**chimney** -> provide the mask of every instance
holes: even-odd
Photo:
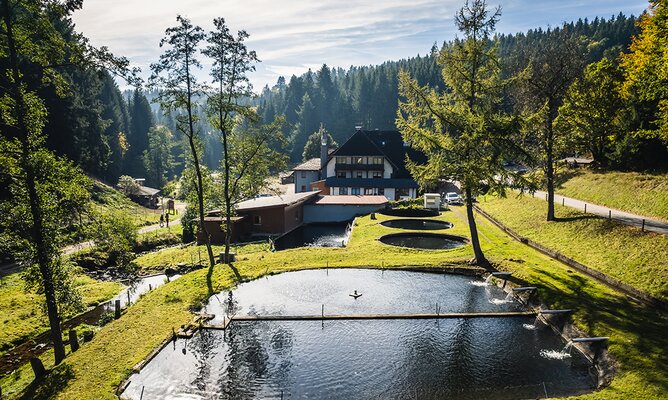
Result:
[[[321,124],[320,130],[321,136],[321,148],[320,159],[321,179],[327,179],[327,169],[328,147],[328,142],[327,133],[323,126],[322,122]]]

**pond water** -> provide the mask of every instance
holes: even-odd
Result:
[[[121,306],[124,307],[135,302],[144,294],[151,290],[163,285],[167,282],[167,275],[163,274],[158,274],[156,275],[142,277],[138,277],[129,281],[122,282],[128,286],[120,292],[120,293],[109,301],[108,309],[113,309],[115,300],[121,300]],[[177,279],[182,275],[176,274],[169,276],[169,281]]]
[[[448,229],[453,227],[452,223],[444,221],[435,220],[419,219],[397,219],[393,220],[389,220],[381,222],[381,225],[392,228],[408,229],[415,230],[435,230]]]
[[[232,309],[229,308],[229,292],[225,291],[211,298],[205,307],[205,312],[216,315],[211,324],[223,323],[223,317],[228,313],[239,315],[321,315],[323,305],[326,314],[386,314],[435,313],[437,304],[441,313],[472,312],[514,311],[523,310],[524,306],[515,301],[505,301],[506,294],[495,286],[481,286],[479,278],[460,275],[392,270],[364,269],[319,269],[284,273],[241,284],[232,291]],[[363,295],[355,300],[349,295],[356,290]]]
[[[430,250],[444,250],[457,248],[466,245],[467,243],[465,239],[454,236],[428,233],[399,233],[386,235],[379,238],[380,242],[390,245],[401,247]]]
[[[290,321],[234,322],[227,331],[203,330],[189,340],[181,339],[169,344],[138,374],[133,376],[122,397],[139,400],[143,389],[143,398],[196,399],[308,398],[353,399],[515,399],[560,396],[591,390],[592,384],[583,361],[578,359],[556,360],[540,357],[541,349],[559,350],[563,345],[550,330],[528,331],[521,324],[533,321],[527,318],[478,318],[474,319],[336,321]]]
[[[344,247],[350,233],[349,226],[351,222],[343,222],[341,223],[316,223],[303,225],[276,239],[274,245],[276,250],[282,250],[307,246],[316,247]]]
[[[121,398],[136,399],[142,398],[197,399],[304,398],[355,399],[410,398],[431,399],[511,399],[569,395],[589,391],[593,388],[586,362],[574,352],[573,357],[558,359],[544,358],[540,353],[561,351],[565,344],[549,329],[525,329],[533,324],[534,317],[504,317],[500,318],[463,318],[420,320],[234,321],[224,330],[201,329],[192,339],[179,339],[170,343],[137,374],[132,376]],[[501,290],[473,277],[392,270],[333,269],[289,272],[242,284],[233,290],[230,310],[229,292],[220,293],[209,301],[205,311],[217,314],[214,324],[229,310],[239,315],[320,315],[321,305],[325,303],[325,314],[389,313],[433,313],[438,303],[442,312],[501,311],[522,310],[523,306],[507,298]],[[356,300],[349,296],[354,289],[363,295]]]

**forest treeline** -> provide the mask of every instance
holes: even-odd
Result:
[[[284,114],[289,125],[285,132],[290,141],[292,162],[301,161],[304,146],[309,136],[319,129],[321,122],[337,143],[342,143],[354,133],[355,125],[368,129],[396,129],[395,123],[399,99],[399,71],[405,70],[422,85],[441,91],[446,89],[441,76],[442,70],[437,63],[438,53],[453,43],[445,42],[440,47],[435,44],[427,54],[397,61],[389,61],[377,66],[352,66],[348,69],[330,68],[325,64],[317,71],[310,71],[300,76],[280,77],[272,87],[265,86],[257,98],[253,99],[266,121],[272,120],[275,115]],[[521,73],[531,61],[532,50],[564,40],[564,35],[581,39],[585,43],[579,75],[583,75],[585,66],[605,58],[617,64],[620,53],[628,52],[633,37],[639,33],[638,19],[633,16],[628,17],[621,14],[610,18],[582,19],[554,28],[529,30],[525,33],[497,35],[495,38],[502,76],[507,78]],[[606,166],[622,169],[641,169],[666,167],[665,148],[656,138],[644,138],[636,133],[633,127],[629,125],[627,134],[617,138],[614,148],[609,149],[611,160],[606,159]],[[522,88],[511,88],[506,92],[508,112],[520,112],[517,97]],[[571,153],[578,150],[586,153],[589,149],[570,146]],[[636,121],[637,126],[649,121]]]
[[[49,111],[46,129],[47,147],[72,160],[89,174],[113,184],[122,175],[147,178],[147,183],[159,187],[181,174],[185,166],[183,137],[174,134],[175,116],[164,113],[153,101],[159,94],[155,91],[130,90],[121,92],[113,76],[96,68],[80,69],[62,67],[62,76],[68,81],[68,94],[62,97],[50,86],[40,86],[40,92]],[[280,77],[272,87],[266,86],[256,98],[248,99],[267,123],[279,115],[284,115],[287,122],[284,133],[289,140],[290,157],[294,163],[301,160],[307,138],[323,124],[336,142],[343,143],[354,131],[356,125],[368,129],[395,129],[398,100],[398,75],[400,70],[406,70],[422,85],[430,86],[440,91],[445,89],[437,59],[439,51],[450,44],[446,42],[439,47],[435,44],[427,54],[397,61],[390,61],[374,66],[352,66],[346,70],[323,65],[319,70],[288,78]],[[627,52],[633,36],[638,34],[637,18],[620,14],[609,19],[580,20],[552,29],[537,29],[522,33],[497,35],[495,39],[504,77],[522,71],[526,58],[522,56],[536,45],[558,39],[561,31],[566,30],[572,35],[583,37],[589,42],[586,65],[606,57],[616,61],[620,52]],[[621,168],[643,168],[658,167],[654,161],[665,155],[663,146],[657,146],[653,139],[635,138],[624,140],[627,154],[615,166]],[[220,164],[222,151],[220,142],[205,119],[200,119],[198,129],[202,135],[204,164],[213,170]],[[69,19],[64,19],[58,28],[69,40],[79,40]],[[513,108],[513,101],[509,98],[508,107]]]

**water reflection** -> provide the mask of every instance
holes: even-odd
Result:
[[[437,306],[441,313],[459,312],[506,311],[524,310],[524,306],[515,301],[492,304],[489,300],[506,298],[506,294],[496,286],[489,285],[479,286],[471,284],[472,278],[467,276],[394,270],[352,269],[331,269],[327,271],[323,269],[289,272],[242,284],[233,290],[236,315],[321,315],[323,305],[326,314],[386,314],[435,313]],[[211,324],[222,324],[227,311],[225,301],[229,296],[229,292],[222,292],[210,299],[205,308],[206,312],[216,316]],[[348,296],[355,290],[364,295],[357,299]]]
[[[200,398],[223,399],[278,398],[283,391],[285,398],[391,398],[508,399],[544,397],[547,389],[549,397],[580,393],[591,389],[592,385],[586,371],[573,367],[569,361],[543,359],[539,354],[541,348],[562,346],[560,340],[548,330],[528,331],[522,328],[522,323],[530,322],[531,318],[494,318],[490,319],[462,319],[434,321],[418,320],[328,321],[323,328],[319,321],[291,322],[234,322],[227,332],[215,330],[199,332],[187,345],[188,351],[185,355],[180,351],[181,340],[177,341],[175,352],[170,345],[138,374],[133,376],[123,397],[138,399],[144,386],[144,398]],[[210,354],[203,358],[189,352],[203,352]],[[205,359],[210,368],[203,368],[199,360]]]

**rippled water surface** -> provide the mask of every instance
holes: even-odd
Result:
[[[588,366],[579,356],[552,358],[543,355],[564,351],[564,343],[549,329],[535,325],[533,317],[473,318],[389,320],[233,321],[226,330],[201,329],[192,339],[180,339],[170,343],[137,374],[131,376],[123,398],[142,399],[251,399],[255,398],[372,399],[525,399],[569,395],[591,390],[592,384],[587,372]],[[206,307],[207,312],[216,314],[213,324],[220,323],[227,312],[244,315],[320,315],[323,303],[327,314],[386,314],[435,313],[437,304],[441,312],[512,311],[524,308],[494,286],[487,286],[478,279],[464,276],[390,270],[334,269],[290,272],[242,284],[233,291],[220,293],[212,298]],[[363,295],[356,300],[348,295],[355,290]]]
[[[519,399],[572,394],[592,389],[583,363],[573,359],[561,360],[546,359],[539,355],[542,348],[560,349],[563,345],[549,330],[529,331],[521,326],[531,320],[526,318],[479,318],[474,319],[334,321],[234,322],[228,331],[203,330],[190,340],[179,340],[170,344],[138,374],[133,376],[124,396],[133,399],[139,399],[143,387],[144,398],[195,399],[203,398],[218,399],[284,398],[351,399]]]
[[[479,286],[482,281],[478,278],[461,275],[373,269],[318,269],[283,273],[242,284],[232,291],[232,308],[229,302],[229,292],[225,291],[210,298],[205,311],[216,316],[212,324],[221,323],[225,314],[248,315],[321,315],[323,304],[325,314],[389,314],[436,313],[436,306],[441,313],[462,312],[474,312],[515,311],[525,309],[516,301],[505,301],[506,294],[495,286]],[[349,295],[356,290],[363,295],[356,299]]]
[[[314,247],[344,247],[348,237],[349,231],[348,227],[351,222],[345,222],[341,223],[316,223],[303,225],[284,235],[276,240],[275,245],[276,250],[281,250],[293,248],[309,246]]]

